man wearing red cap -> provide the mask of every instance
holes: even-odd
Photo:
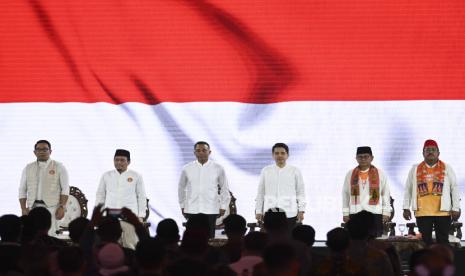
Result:
[[[391,213],[390,196],[390,190],[387,178],[383,171],[372,165],[373,157],[371,148],[367,146],[357,147],[356,155],[356,159],[358,166],[348,171],[346,175],[343,190],[343,202],[342,206],[343,216],[343,221],[348,222],[351,216],[362,211],[367,211],[374,214],[375,220],[376,236],[381,236],[383,233],[383,224],[389,221]]]
[[[414,165],[410,171],[406,182],[403,209],[404,209],[403,216],[406,220],[410,220],[411,216],[410,207],[414,210],[418,228],[422,236],[424,242],[428,245],[432,244],[432,233],[433,225],[435,230],[437,243],[447,244],[451,219],[458,219],[459,215],[460,201],[458,186],[457,186],[455,173],[450,166],[439,159],[439,153],[438,144],[433,140],[426,140],[424,144],[423,151],[424,161],[419,164]]]

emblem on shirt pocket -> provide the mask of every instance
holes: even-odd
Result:
[[[50,170],[49,173],[50,175],[54,175],[55,174],[55,170]]]
[[[132,177],[128,177],[127,181],[129,182],[133,182],[133,178]]]

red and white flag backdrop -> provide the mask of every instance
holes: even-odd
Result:
[[[397,211],[401,209],[404,182],[410,165],[421,160],[422,141],[430,138],[438,140],[442,159],[454,166],[462,191],[465,174],[465,6],[462,0],[450,1],[419,0],[405,1],[297,1],[253,0],[217,1],[160,0],[116,1],[20,0],[0,2],[0,125],[2,192],[0,196],[0,213],[19,213],[17,193],[21,171],[26,163],[33,160],[33,144],[38,138],[52,141],[53,158],[63,162],[69,171],[72,185],[81,187],[93,206],[99,178],[103,172],[113,168],[112,159],[115,148],[128,148],[132,154],[132,168],[143,174],[152,210],[151,219],[154,224],[163,217],[171,217],[182,222],[177,200],[177,185],[181,165],[194,159],[192,145],[198,140],[207,140],[212,146],[212,157],[226,168],[232,191],[237,198],[238,212],[251,221],[254,216],[254,202],[260,169],[271,162],[271,146],[278,141],[290,144],[290,162],[303,170],[308,202],[306,221],[317,229],[317,239],[341,222],[341,187],[346,172],[355,165],[355,148],[361,145],[372,145],[376,164],[388,174]]]

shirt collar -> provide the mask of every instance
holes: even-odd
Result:
[[[279,167],[275,162],[274,167],[277,169],[286,169],[288,166],[287,162],[284,167],[280,168],[282,167]]]
[[[45,164],[45,166],[48,166],[50,164],[51,160],[51,159],[50,157],[47,161],[43,162],[37,160],[37,164],[40,165],[41,164]]]
[[[199,166],[203,167],[209,165],[210,164],[210,160],[206,160],[208,161],[206,162],[202,165],[198,160],[195,160],[195,163]]]
[[[118,175],[122,175],[128,172],[129,170],[129,168],[127,168],[124,172],[120,173],[117,169],[114,169],[114,172]]]

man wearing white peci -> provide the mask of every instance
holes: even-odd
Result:
[[[142,221],[145,216],[147,206],[145,189],[143,181],[142,175],[132,170],[127,170],[131,160],[129,151],[122,149],[117,149],[114,158],[114,163],[115,169],[104,173],[100,181],[96,196],[96,205],[102,204],[105,208],[112,209],[120,209],[125,207],[131,210]],[[134,249],[138,241],[133,225],[121,220],[121,226],[123,230],[122,239],[123,246]]]
[[[275,164],[264,167],[261,172],[256,200],[256,219],[263,222],[263,214],[270,209],[277,208],[284,210],[288,219],[289,229],[291,229],[299,222],[303,221],[306,203],[305,194],[305,188],[301,171],[296,167],[286,163],[289,156],[289,149],[287,145],[283,143],[276,143],[272,148],[272,156],[275,161]]]

